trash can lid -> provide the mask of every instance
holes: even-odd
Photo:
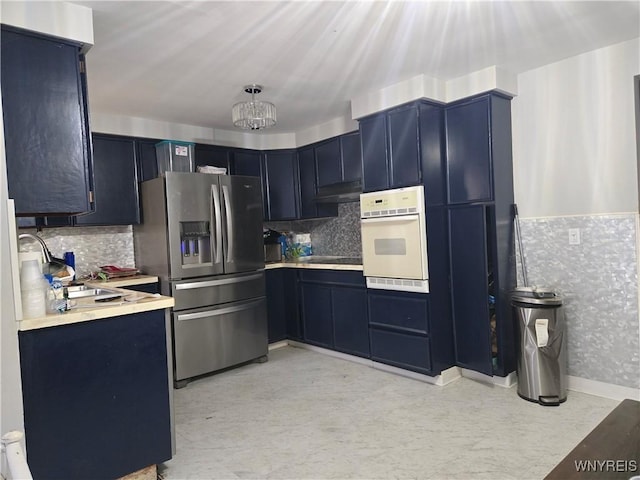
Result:
[[[534,286],[532,287],[519,287],[512,291],[512,301],[519,303],[547,306],[553,306],[562,305],[562,298],[550,289],[543,287]]]

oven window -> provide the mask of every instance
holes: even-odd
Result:
[[[403,238],[380,238],[378,239],[374,239],[374,250],[376,255],[406,255],[406,240]]]

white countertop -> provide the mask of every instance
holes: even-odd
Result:
[[[123,296],[122,301],[118,300],[113,302],[95,303],[92,297],[74,299],[76,307],[63,313],[55,313],[35,318],[19,320],[18,330],[23,331],[65,325],[119,316],[134,314],[154,310],[170,308],[174,306],[174,298],[119,288],[123,284],[132,285],[157,282],[157,277],[147,276],[138,276],[143,278],[130,278],[106,281],[84,281],[85,285],[95,288],[108,288],[120,292]],[[85,307],[77,308],[78,305],[88,305]]]

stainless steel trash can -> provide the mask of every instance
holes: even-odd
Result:
[[[566,363],[567,365],[565,321],[561,297],[550,291],[532,288],[521,288],[512,292],[512,306],[514,318],[517,323],[519,337],[517,362],[518,394],[521,398],[547,406],[556,406],[565,401],[567,396]]]

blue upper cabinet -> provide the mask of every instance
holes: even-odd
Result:
[[[339,183],[360,181],[362,177],[361,148],[360,145],[360,133],[356,131],[332,138],[328,140],[315,144],[315,154],[317,177],[317,186],[320,187]]]
[[[340,151],[340,144],[338,136],[319,144],[315,148],[315,156],[317,176],[317,186],[320,187],[342,182],[342,165]]]
[[[443,204],[444,188],[443,178],[444,170],[444,160],[441,147],[443,126],[442,117],[442,106],[421,101],[405,105],[362,119],[360,125],[362,151],[363,191],[367,192],[425,184],[428,204]]]
[[[359,131],[349,133],[339,136],[340,146],[340,152],[342,167],[342,180],[345,182],[351,182],[360,181],[362,178],[362,159],[360,137]]]
[[[447,204],[446,189],[446,167],[444,133],[444,111],[442,106],[420,101],[419,107],[420,151],[422,177],[425,188],[425,198],[428,206],[443,206]]]
[[[1,76],[8,186],[9,197],[15,199],[16,215],[32,215],[72,214],[92,211],[91,195],[93,176],[90,152],[84,61],[78,46],[68,42],[2,26],[1,36]]]
[[[388,189],[390,185],[388,171],[387,144],[386,126],[387,122],[384,113],[363,119],[359,123],[361,140],[362,158],[362,169],[363,191],[367,192]]]
[[[136,147],[136,152],[138,176],[139,181],[144,181],[153,179],[158,176],[158,169],[156,151],[155,145],[162,141],[159,139],[137,138],[135,139]]]
[[[233,153],[233,174],[240,175],[262,177],[261,155],[259,151],[251,150],[235,150]]]
[[[420,184],[422,180],[419,143],[418,116],[418,108],[416,104],[391,110],[387,115],[389,160],[389,188],[398,188]]]
[[[511,184],[510,178],[501,178],[503,168],[507,168],[507,176],[511,171],[511,133],[509,99],[494,93],[455,103],[447,107],[446,114],[447,175],[449,192],[449,203],[454,204],[483,201],[495,201],[502,186]]]
[[[95,212],[85,215],[80,215],[75,218],[76,225],[127,225],[140,223],[140,215],[136,166],[136,146],[133,138],[98,134],[93,134],[93,157],[95,180],[94,188],[95,206]]]
[[[285,220],[289,220],[299,218],[298,211],[298,190],[297,157],[295,150],[275,150],[264,152],[263,154],[265,181],[267,188],[267,211],[268,215],[265,219],[270,221]]]
[[[260,151],[244,149],[237,149],[232,152],[231,169],[231,173],[236,175],[253,176],[260,177],[261,181],[263,200],[263,218],[268,219],[268,206],[266,194],[267,190]]]
[[[212,145],[196,144],[194,150],[194,166],[197,170],[197,166],[206,166],[204,165],[219,167],[227,169],[227,173],[230,173],[231,159],[231,149],[226,147]]]
[[[316,203],[315,198],[317,193],[315,159],[315,150],[313,146],[303,147],[297,150],[298,163],[300,200],[300,218],[304,219],[337,216],[337,204],[322,204]]]

